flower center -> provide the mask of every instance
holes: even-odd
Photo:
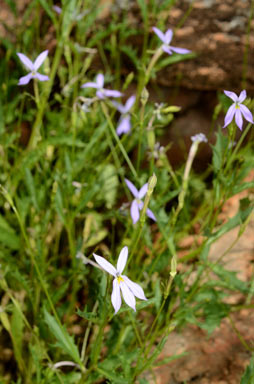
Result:
[[[124,282],[123,278],[120,276],[117,276],[116,278],[119,285],[121,283],[119,282]]]
[[[240,108],[238,103],[236,103],[235,106],[236,109],[239,109]]]
[[[136,198],[137,203],[140,204],[142,203],[142,200],[138,198]]]

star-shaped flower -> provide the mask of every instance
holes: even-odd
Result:
[[[39,54],[39,55],[34,62],[34,63],[25,55],[21,53],[17,53],[18,56],[21,61],[25,66],[27,69],[31,71],[28,75],[25,76],[20,78],[19,81],[18,85],[25,85],[29,83],[29,82],[32,78],[36,78],[40,81],[45,81],[49,80],[49,76],[43,75],[37,72],[37,71],[42,64],[45,60],[48,54],[48,50],[46,50]]]
[[[115,314],[119,311],[122,302],[121,297],[121,291],[124,300],[126,304],[136,311],[135,305],[136,303],[135,296],[142,300],[147,300],[144,293],[143,289],[138,284],[133,282],[126,276],[122,274],[126,264],[128,257],[128,247],[126,246],[121,249],[117,263],[117,269],[109,262],[104,258],[95,254],[93,254],[96,261],[100,266],[103,269],[114,277],[113,284],[113,290],[111,296],[111,301],[113,306],[115,310]]]
[[[176,47],[169,45],[172,39],[173,35],[173,31],[170,29],[167,30],[165,34],[157,28],[153,26],[153,30],[159,38],[163,43],[162,47],[163,51],[169,54],[170,55],[174,52],[180,54],[186,54],[191,52],[190,50],[182,48]]]
[[[93,88],[97,89],[96,94],[99,99],[105,99],[105,97],[118,97],[122,96],[122,93],[118,91],[114,90],[108,90],[103,88],[104,84],[104,75],[102,74],[98,74],[96,77],[96,81],[94,82],[88,82],[82,85],[81,88]]]
[[[244,90],[240,93],[239,97],[233,92],[228,91],[224,90],[225,95],[231,98],[234,102],[229,108],[227,113],[225,117],[224,124],[223,128],[224,128],[229,125],[232,121],[235,116],[235,121],[240,130],[242,130],[243,121],[242,114],[246,120],[253,124],[254,124],[252,114],[248,108],[244,105],[241,103],[247,98],[246,91]]]
[[[144,184],[138,192],[137,188],[133,185],[134,184],[125,178],[125,181],[129,189],[135,198],[132,202],[130,211],[133,223],[134,224],[138,221],[140,217],[140,213],[139,213],[143,208],[144,203],[141,199],[146,195],[148,188],[148,183]],[[148,217],[155,221],[156,221],[156,219],[152,211],[148,208],[147,207],[146,213]]]
[[[113,104],[116,108],[121,114],[120,121],[119,119],[118,125],[116,131],[117,135],[119,136],[124,133],[126,134],[127,133],[131,130],[131,123],[130,121],[131,117],[129,112],[135,102],[136,98],[135,96],[131,96],[126,102],[125,105],[115,102],[112,102]]]

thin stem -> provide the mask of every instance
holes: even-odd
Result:
[[[229,320],[233,330],[237,336],[239,340],[245,349],[251,352],[253,352],[253,348],[252,348],[248,345],[239,331],[236,327],[235,323],[231,316],[229,314],[228,317]]]
[[[129,316],[133,327],[135,333],[140,347],[143,348],[143,343],[141,339],[141,337],[139,333],[138,329],[133,318],[132,314],[128,311]]]
[[[116,132],[110,117],[105,103],[103,101],[101,104],[102,110],[107,120],[109,128],[110,128],[111,132],[119,147],[135,179],[138,181],[138,176],[136,171],[129,157],[120,140],[116,133]]]
[[[29,141],[27,149],[30,150],[36,147],[36,145],[40,137],[40,129],[47,104],[48,100],[53,84],[56,73],[59,66],[60,60],[62,55],[63,45],[61,42],[60,43],[57,47],[52,66],[51,72],[50,79],[48,82],[46,90],[40,101],[39,105],[39,109],[36,118],[35,122],[32,128],[32,132]]]

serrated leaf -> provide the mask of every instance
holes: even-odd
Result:
[[[15,250],[19,249],[20,245],[20,240],[18,236],[16,234],[14,230],[8,223],[3,216],[0,215],[0,243],[9,248]]]
[[[100,170],[99,171],[99,183],[101,186],[100,198],[106,201],[106,207],[110,209],[114,204],[116,199],[119,182],[117,175],[117,171],[115,166],[111,164],[108,164]]]
[[[217,141],[216,139],[216,143],[213,147],[212,145],[213,153],[212,161],[213,165],[215,171],[218,172],[221,168],[223,166],[224,154],[228,144],[228,138],[222,134],[221,130],[218,130],[220,131],[216,133]]]
[[[44,315],[45,321],[49,328],[52,334],[56,339],[58,343],[58,345],[62,348],[63,352],[69,356],[78,364],[80,364],[80,358],[78,349],[74,342],[72,337],[70,336],[65,328],[57,322],[53,316],[49,314],[47,310],[44,307]]]
[[[106,368],[97,367],[96,371],[103,375],[105,378],[109,379],[112,384],[129,384],[129,381],[127,380],[118,373],[114,373],[110,370],[111,371],[104,369]]]
[[[91,312],[87,312],[85,307],[84,311],[82,311],[79,309],[77,309],[77,313],[80,317],[85,318],[85,319],[94,323],[99,324],[100,322],[100,320],[95,313]]]

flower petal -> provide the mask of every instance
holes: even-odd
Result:
[[[146,213],[148,217],[155,221],[157,221],[152,211],[148,208],[147,207]]]
[[[113,288],[111,296],[111,301],[113,306],[115,310],[115,315],[118,312],[121,306],[121,300],[120,287],[118,282],[117,279],[114,279],[113,282]]]
[[[85,84],[81,85],[81,88],[94,88],[98,89],[99,88],[97,83],[93,82],[86,82],[88,83],[83,83]]]
[[[146,195],[148,188],[148,183],[145,183],[141,188],[138,193],[139,200],[140,199],[141,199]]]
[[[49,77],[45,75],[43,75],[37,72],[34,77],[35,78],[36,78],[40,81],[45,81],[49,80]]]
[[[118,91],[114,90],[110,90],[104,89],[103,91],[105,95],[105,96],[110,97],[115,97],[117,98],[122,96],[122,93]]]
[[[168,29],[165,34],[165,43],[168,44],[171,42],[173,35],[173,31],[170,29]]]
[[[245,100],[247,96],[246,91],[247,90],[243,90],[243,92],[242,90],[238,98],[238,102],[241,103]]]
[[[129,98],[128,99],[126,102],[124,109],[125,108],[124,114],[125,113],[129,112],[135,102],[136,98],[136,96],[134,95]]]
[[[236,93],[229,91],[224,90],[224,94],[229,97],[235,102],[238,101],[238,95],[237,97]]]
[[[139,197],[139,193],[137,189],[131,181],[130,181],[126,178],[124,179],[126,184],[127,184],[127,186],[133,195],[133,196],[137,198]]]
[[[24,76],[19,79],[18,85],[24,85],[28,84],[32,77],[32,75],[30,72],[28,75]]]
[[[136,199],[134,200],[133,201],[131,205],[131,210],[130,208],[131,217],[134,225],[137,221],[138,221],[140,216],[139,213],[139,208],[137,200]]]
[[[128,287],[126,283],[121,281],[120,284],[120,288],[122,292],[124,301],[125,301],[127,305],[131,307],[135,312],[136,310],[135,306],[136,302],[135,297],[134,295]]]
[[[34,69],[36,70],[40,69],[39,68],[45,60],[48,54],[48,50],[46,50],[42,52],[36,59],[34,63]]]
[[[115,101],[111,101],[111,102],[118,111],[122,114],[126,113],[125,112],[125,106],[124,106],[121,104]]]
[[[226,115],[224,120],[224,124],[223,128],[224,128],[230,124],[233,119],[234,116],[236,111],[235,104],[234,102],[229,108]]]
[[[254,124],[253,119],[252,113],[250,111],[245,105],[241,104],[239,104],[239,107],[241,112],[246,120],[253,124]]]
[[[103,88],[104,82],[104,75],[102,74],[98,74],[96,77],[96,83],[98,87],[99,88]]]
[[[243,121],[241,111],[239,108],[237,108],[235,114],[235,121],[240,130],[242,130]]]
[[[128,278],[127,276],[123,275],[122,274],[122,279],[123,277],[124,281],[133,294],[138,298],[142,300],[147,300],[147,298],[145,296],[144,292],[142,288],[139,284],[135,283]]]
[[[97,263],[107,272],[115,277],[117,272],[114,266],[110,263],[104,258],[93,253],[93,255]]]
[[[159,38],[163,43],[166,43],[166,39],[164,33],[157,28],[155,27],[152,28],[153,30]]]
[[[26,67],[27,68],[32,71],[34,70],[34,65],[32,61],[25,55],[21,53],[17,53],[18,56],[21,61]]]
[[[162,48],[164,52],[170,55],[172,55],[172,52],[169,46],[165,45],[163,45]]]
[[[119,123],[116,130],[117,135],[119,136],[124,133],[126,134],[127,133],[131,130],[130,116],[128,114],[127,116],[120,118]]]
[[[53,6],[52,7],[52,8],[56,13],[61,14],[62,12],[62,10],[59,6],[55,5]]]
[[[117,273],[121,274],[123,271],[125,267],[128,257],[128,247],[126,246],[124,247],[123,247],[119,255],[119,256],[117,264]]]
[[[191,52],[190,50],[182,48],[170,46],[168,47],[174,52],[180,54],[187,54]]]
[[[96,93],[97,97],[100,99],[105,99],[106,95],[105,97],[104,90],[100,91],[102,90],[98,90]]]

